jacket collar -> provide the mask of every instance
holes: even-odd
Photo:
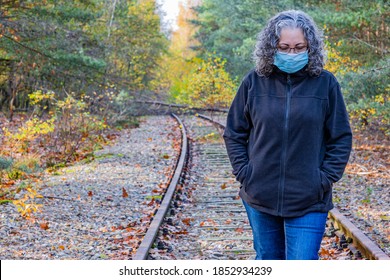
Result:
[[[309,76],[309,74],[307,70],[307,65],[303,68],[297,72],[289,74],[281,70],[277,67],[274,64],[273,68],[273,72],[271,73],[271,77],[273,76],[282,81],[283,82],[287,82],[287,78],[290,77],[290,78],[293,83],[301,81]]]

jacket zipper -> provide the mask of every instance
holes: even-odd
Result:
[[[285,121],[283,131],[282,147],[281,160],[280,179],[278,197],[278,208],[277,210],[279,215],[282,215],[283,211],[284,192],[285,186],[286,161],[288,144],[289,117],[290,113],[291,99],[292,92],[291,87],[291,78],[289,74],[287,77],[287,91],[286,100]]]

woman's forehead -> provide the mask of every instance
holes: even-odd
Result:
[[[299,28],[283,28],[281,31],[279,41],[280,43],[293,44],[302,43],[306,42],[306,40],[303,31]]]

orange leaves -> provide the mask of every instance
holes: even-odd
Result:
[[[322,260],[323,259],[332,259],[336,258],[334,257],[337,252],[337,250],[333,248],[329,249],[327,249],[323,247],[321,247],[319,254]]]
[[[363,176],[367,178],[373,178],[386,181],[390,178],[390,174],[388,166],[389,148],[389,143],[388,139],[375,133],[370,134],[370,131],[354,131],[354,140],[355,140],[353,148],[354,155],[351,159],[346,168],[346,173],[353,175]]]
[[[244,231],[245,230],[241,227],[239,227],[234,230],[239,233],[243,233]]]
[[[17,210],[22,216],[26,218],[30,218],[32,214],[33,213],[38,211],[42,206],[41,204],[37,204],[35,201],[36,198],[42,198],[42,195],[38,194],[36,190],[30,186],[25,189],[27,191],[26,192],[23,197],[17,200],[13,200],[12,203],[16,206]]]
[[[118,134],[110,133],[111,134],[107,134],[106,137],[107,139],[113,141],[111,140],[115,140],[118,136]]]
[[[172,234],[179,235],[187,235],[189,232],[186,230],[182,230],[178,231],[172,232]]]
[[[10,187],[14,185],[15,183],[15,181],[13,180],[9,180],[5,182],[2,182],[1,188],[2,187]]]
[[[129,196],[129,195],[127,191],[124,187],[122,187],[121,192],[121,197],[124,198],[128,198]],[[113,195],[108,195],[104,198],[108,201],[113,201]],[[87,196],[92,198],[94,194],[95,193],[91,190],[89,190],[87,194]]]
[[[123,186],[122,191],[122,196],[123,198],[127,198],[128,196],[128,194],[125,188]]]
[[[154,198],[152,198],[152,199],[148,204],[147,202],[147,206],[153,206],[155,203],[156,202]]]
[[[205,220],[207,221],[202,221],[200,224],[201,227],[212,226],[217,226],[217,223],[213,220],[209,218],[210,219]]]
[[[167,159],[171,158],[170,157],[168,154],[164,154],[163,153],[162,158]]]
[[[52,246],[51,248],[53,251],[58,250],[62,251],[66,249],[67,248],[63,245],[59,245],[57,246]]]
[[[45,221],[44,221],[40,223],[40,228],[44,230],[48,230],[49,228],[49,222]]]
[[[192,218],[185,218],[183,219],[182,220],[182,221],[185,225],[190,226],[191,225],[191,221],[195,220]]]

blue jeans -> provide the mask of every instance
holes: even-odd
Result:
[[[325,228],[327,213],[313,212],[308,213],[301,217],[285,218],[266,214],[255,209],[243,201],[243,203],[246,209],[250,224],[252,228],[254,248],[256,252],[256,260],[318,260],[318,254]]]

